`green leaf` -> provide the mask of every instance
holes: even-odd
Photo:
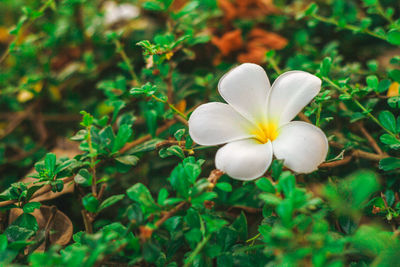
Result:
[[[53,153],[47,153],[45,159],[45,167],[49,172],[49,177],[53,177],[55,173],[56,161],[56,155]]]
[[[150,192],[145,185],[141,184],[142,183],[138,183],[128,189],[127,192],[128,197],[132,200],[141,204],[144,213],[154,212],[153,211],[159,210]]]
[[[247,220],[244,212],[242,211],[240,215],[241,216],[238,216],[236,220],[232,223],[232,227],[236,229],[239,234],[241,241],[246,241],[248,237],[248,229]]]
[[[257,187],[263,191],[270,193],[274,193],[276,192],[275,188],[269,179],[263,177],[259,179],[255,182],[255,183]]]
[[[23,211],[26,213],[30,213],[34,212],[35,209],[39,209],[41,207],[41,203],[39,202],[30,202],[26,203],[23,207]]]
[[[376,90],[377,86],[378,88],[379,82],[378,77],[375,75],[370,75],[366,77],[366,82],[368,86],[369,87],[375,90]]]
[[[377,88],[376,89],[377,92],[382,93],[388,90],[389,86],[391,85],[391,81],[387,79],[383,80],[382,79],[379,83]]]
[[[381,160],[380,160],[379,164],[379,168],[385,171],[388,171],[398,169],[400,168],[400,158],[388,157],[389,158],[385,158]]]
[[[282,199],[273,194],[267,193],[263,193],[258,196],[268,205],[275,206],[279,205],[279,204],[282,200]]]
[[[391,132],[396,133],[397,130],[396,125],[396,121],[395,117],[391,112],[386,110],[387,111],[382,111],[379,115],[379,120],[383,126]]]
[[[400,70],[396,69],[389,71],[389,73],[388,73],[391,78],[397,82],[399,82],[400,84]]]
[[[80,169],[77,175],[75,175],[74,179],[75,183],[76,183],[82,186],[86,186],[86,187],[91,185],[92,183],[92,176],[87,169]]]
[[[196,163],[191,163],[189,162],[184,164],[184,170],[189,179],[189,181],[193,184],[196,180],[200,174],[201,172],[201,167]]]
[[[97,198],[92,195],[90,192],[89,194],[88,194],[82,198],[82,203],[84,207],[87,211],[95,213],[96,212],[97,212],[99,206],[99,202]]]
[[[4,252],[6,250],[8,243],[7,236],[4,234],[0,234],[0,252]]]
[[[175,140],[176,139],[178,141],[180,141],[185,133],[187,131],[183,128],[178,130],[174,133]]]
[[[219,189],[226,192],[230,192],[232,191],[232,187],[229,183],[223,182],[219,182],[221,183],[217,183],[216,186]]]
[[[288,171],[286,171],[282,173],[279,179],[278,185],[279,187],[288,198],[295,188],[295,185],[296,181],[294,175],[293,175]]]
[[[102,202],[99,207],[97,211],[99,212],[104,209],[110,206],[123,199],[126,196],[123,194],[118,194],[120,195],[116,195],[109,197]]]
[[[152,11],[163,11],[164,9],[163,5],[161,3],[154,1],[148,2],[150,1],[143,3],[142,7],[144,8],[142,9],[146,9]]]
[[[164,205],[165,200],[167,199],[169,194],[167,189],[163,187],[159,192],[157,200],[157,203],[160,205]]]
[[[91,126],[93,124],[93,120],[94,120],[93,116],[85,111],[82,111],[79,113],[83,115],[83,118],[81,124],[82,126],[87,127]]]
[[[380,141],[385,144],[389,145],[392,149],[399,149],[400,147],[400,140],[399,140],[391,135],[387,134],[384,134],[380,136]]]
[[[150,151],[155,150],[157,143],[159,143],[159,142],[164,140],[159,138],[155,138],[148,141],[136,146],[130,150],[129,149],[129,154],[133,154],[137,153],[146,152]]]
[[[27,239],[31,237],[35,234],[35,231],[22,227],[15,225],[11,225],[5,230],[4,234],[8,237],[6,238],[11,242],[28,240]]]
[[[127,124],[122,124],[124,125],[121,125],[115,138],[113,147],[112,152],[114,153],[121,149],[127,142],[131,136],[132,135],[132,131],[131,126]]]
[[[321,75],[326,76],[330,75],[329,74],[332,62],[332,59],[329,57],[325,57],[322,62],[320,68]]]
[[[387,35],[387,41],[392,44],[395,45],[400,45],[400,31],[398,30],[392,29],[394,30],[389,31]]]
[[[162,148],[159,152],[160,157],[163,158],[165,158],[174,155],[180,158],[180,159],[184,159],[185,157],[185,155],[182,148],[181,147],[177,145],[174,145],[167,148]]]
[[[283,168],[283,160],[277,160],[277,159],[273,161],[271,165],[272,177],[275,179],[273,180],[278,180],[282,172]]]
[[[136,165],[139,159],[137,156],[131,155],[124,155],[126,156],[121,156],[114,159],[126,165],[132,165],[132,166]]]

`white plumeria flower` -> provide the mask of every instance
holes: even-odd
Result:
[[[105,12],[105,16],[104,21],[106,25],[111,25],[121,21],[127,21],[134,18],[138,17],[140,13],[140,9],[136,6],[128,3],[117,4],[116,2],[112,1],[108,1],[104,3],[103,7]]]
[[[317,126],[304,122],[291,120],[319,93],[321,86],[321,80],[315,76],[303,71],[289,71],[279,76],[271,87],[268,77],[263,68],[255,64],[245,63],[235,68],[223,76],[219,82],[218,89],[220,94],[228,104],[216,102],[204,104],[195,109],[189,120],[189,133],[193,140],[200,145],[216,145],[228,143],[218,150],[215,159],[216,167],[234,178],[241,180],[253,180],[263,175],[269,167],[274,154],[277,159],[283,160],[285,166],[297,173],[309,173],[317,169],[320,163],[325,160],[328,150],[328,142],[326,136]]]

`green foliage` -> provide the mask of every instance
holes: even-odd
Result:
[[[354,0],[288,1],[254,1],[254,5],[246,6],[247,1],[187,0],[143,0],[105,1],[83,0],[45,1],[1,0],[0,17],[0,166],[2,175],[0,201],[0,266],[9,266],[224,266],[397,266],[399,249],[400,194],[400,69],[400,25],[398,0]],[[219,79],[243,59],[256,61],[266,70],[271,82],[285,71],[302,70],[317,75],[322,81],[322,90],[296,119],[309,121],[323,130],[328,137],[329,151],[326,162],[311,174],[296,174],[285,168],[282,160],[274,159],[268,171],[255,181],[238,181],[213,169],[216,149],[195,144],[190,136],[187,123],[192,111],[200,104],[222,100],[217,91]],[[277,34],[288,40],[283,50],[275,48]],[[269,31],[264,37],[254,34],[260,29]],[[240,40],[228,39],[239,31]]]

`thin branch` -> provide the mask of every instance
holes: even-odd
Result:
[[[134,147],[140,144],[152,139],[152,135],[148,134],[138,139],[128,143],[122,148],[121,148],[119,152],[122,154]],[[170,128],[172,125],[176,123],[176,119],[169,121],[163,125],[159,127],[156,131],[156,135],[158,135]]]
[[[385,154],[383,152],[375,140],[369,133],[364,126],[361,122],[358,124],[360,132],[364,135],[370,144],[373,149],[379,154],[381,155]]]
[[[209,190],[211,190],[213,189],[220,178],[224,173],[224,172],[218,169],[215,169],[211,171],[209,177],[207,179],[210,183],[210,185],[208,187]]]
[[[43,195],[51,191],[51,185],[45,185],[37,191],[32,195],[31,199],[34,199]],[[6,200],[8,201],[4,201],[0,202],[0,207],[2,207],[17,203],[19,201],[17,200]],[[74,179],[74,177],[70,176],[72,177],[69,177],[61,179],[64,183],[64,185]]]

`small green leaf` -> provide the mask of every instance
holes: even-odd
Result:
[[[165,200],[167,199],[169,194],[167,189],[165,188],[161,188],[161,190],[160,190],[158,195],[157,202],[160,205],[164,205]]]
[[[74,179],[75,183],[76,183],[82,186],[90,186],[92,183],[92,176],[87,169],[80,169],[77,175],[75,175]]]
[[[400,140],[397,139],[391,135],[387,134],[384,134],[380,136],[380,141],[385,144],[389,145],[392,149],[399,149],[400,147]]]
[[[124,125],[121,125],[115,138],[113,147],[112,152],[114,153],[121,149],[127,142],[131,136],[132,135],[132,131],[131,126],[127,124],[122,124]]]
[[[396,128],[396,120],[394,115],[389,111],[382,111],[379,115],[379,121],[381,122],[383,126],[391,132],[395,133],[397,129]]]
[[[87,211],[95,213],[96,212],[97,212],[99,206],[99,202],[97,198],[92,195],[90,192],[89,194],[88,194],[82,198],[82,203],[84,207]]]
[[[398,30],[392,29],[394,30],[389,31],[387,35],[387,41],[392,44],[395,45],[400,45],[400,31]]]
[[[121,156],[114,159],[126,165],[132,165],[132,166],[136,165],[139,159],[137,156],[131,155],[124,155],[126,156]]]
[[[53,153],[47,153],[45,159],[45,167],[49,172],[49,177],[53,177],[55,173],[56,161],[56,155]]]
[[[390,77],[391,78],[395,81],[400,83],[400,70],[396,69],[389,71],[388,73]]]
[[[378,87],[379,83],[378,77],[375,75],[370,75],[366,77],[366,82],[368,86],[369,87],[375,90]]]
[[[180,141],[185,133],[187,131],[183,128],[178,130],[174,133],[175,140],[176,139],[178,141]]]
[[[173,146],[166,148],[162,148],[159,152],[160,157],[162,158],[166,158],[166,157],[174,155],[180,158],[180,159],[184,159],[185,157],[185,155],[182,148],[181,147],[177,145],[173,145]]]
[[[123,199],[126,196],[123,194],[118,194],[120,195],[115,195],[108,198],[103,201],[100,205],[97,211],[99,212],[104,209],[110,206]]]
[[[226,192],[230,192],[232,191],[232,187],[229,183],[223,182],[219,182],[221,183],[217,183],[216,186],[219,189]]]
[[[127,194],[130,199],[141,204],[144,213],[151,212],[157,210],[158,210],[158,208],[150,192],[145,185],[141,184],[142,183],[137,183],[131,187],[127,190]]]
[[[280,176],[278,186],[279,184],[279,187],[283,192],[286,196],[288,196],[292,193],[295,188],[295,185],[296,181],[294,175],[293,175],[288,171],[284,171]]]
[[[258,179],[255,183],[258,188],[265,192],[271,193],[275,193],[276,192],[275,188],[269,179],[263,177],[259,179]]]
[[[385,158],[381,160],[380,160],[379,164],[379,168],[385,171],[388,171],[398,169],[400,168],[400,158],[388,157],[389,158]]]
[[[23,211],[26,213],[32,213],[35,209],[39,209],[41,207],[41,203],[39,202],[30,202],[26,203],[23,207]]]

